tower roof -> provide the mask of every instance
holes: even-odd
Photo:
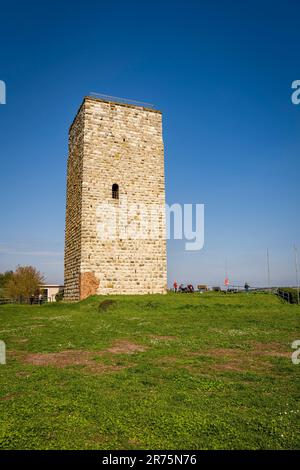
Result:
[[[161,110],[155,109],[154,105],[149,103],[123,98],[113,97],[108,95],[104,95],[95,93],[91,93],[85,96],[70,126],[69,130],[71,129],[81,108],[85,102],[89,100],[107,103],[112,105],[121,106],[127,107],[135,109],[142,109],[146,111],[162,114]]]

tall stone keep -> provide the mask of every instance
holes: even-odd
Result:
[[[79,300],[94,294],[132,294],[165,293],[167,285],[166,262],[164,156],[162,133],[162,115],[160,111],[143,106],[117,102],[91,97],[85,97],[69,130],[69,151],[67,177],[66,228],[65,237],[65,299],[70,300]],[[114,236],[103,236],[102,224],[110,219],[112,213],[121,209],[126,218],[122,216],[123,224],[120,229],[120,215],[115,217],[117,229]],[[160,207],[164,210],[159,212],[156,236],[149,235],[150,219],[154,207]],[[143,223],[149,222],[149,227],[144,229],[142,237],[135,237],[133,221],[139,224],[139,209],[143,212]],[[130,211],[124,212],[123,207],[127,207]]]

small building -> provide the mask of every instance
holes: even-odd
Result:
[[[199,292],[207,292],[208,290],[208,286],[203,284],[204,285],[200,284],[196,286],[198,287],[197,288]]]
[[[45,301],[51,302],[55,302],[56,300],[56,294],[63,291],[64,287],[64,285],[54,284],[43,284],[41,287],[41,292]]]

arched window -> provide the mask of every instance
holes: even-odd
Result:
[[[115,199],[119,199],[119,188],[118,184],[114,183],[112,186],[112,198]]]

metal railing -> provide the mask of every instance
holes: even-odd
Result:
[[[89,92],[89,96],[101,99],[110,102],[115,102],[123,104],[130,104],[135,106],[144,107],[152,109],[155,109],[155,105],[154,105],[150,103],[139,101],[130,99],[117,97],[93,92]]]
[[[293,293],[286,291],[282,289],[277,289],[276,294],[279,297],[291,304],[293,304],[300,305],[299,298],[299,291],[297,292],[297,296],[293,295]],[[295,298],[296,296],[296,300]]]
[[[27,305],[28,304],[30,305],[31,303],[30,298],[21,298],[17,299],[5,298],[0,298],[0,305],[9,304],[23,304]],[[47,303],[50,301],[49,298],[45,297],[42,297],[42,299],[37,298],[39,297],[34,297],[32,304],[42,304]]]
[[[11,299],[4,298],[0,298],[0,305],[6,304],[17,303]]]
[[[291,294],[288,292],[278,289],[277,291],[277,295],[289,303],[291,303]]]

